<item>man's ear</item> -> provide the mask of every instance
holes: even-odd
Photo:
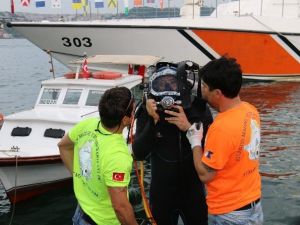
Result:
[[[128,126],[129,123],[130,125],[130,117],[126,116],[124,116],[121,121],[122,125],[124,126]]]
[[[223,94],[221,90],[220,89],[216,89],[214,90],[218,96],[223,96]]]

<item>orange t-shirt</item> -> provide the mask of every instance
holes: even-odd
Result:
[[[210,127],[207,134],[202,162],[216,170],[216,176],[206,185],[207,189],[207,201],[209,213],[214,215],[228,213],[254,201],[261,197],[261,180],[259,172],[259,164],[260,134],[260,120],[259,115],[255,107],[245,102],[243,102],[235,107],[222,113],[219,113]]]

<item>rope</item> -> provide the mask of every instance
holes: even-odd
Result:
[[[153,225],[157,225],[157,224],[153,217],[146,194],[145,192],[143,178],[144,180],[144,168],[143,163],[144,162],[140,161],[140,168],[141,174],[139,174],[139,169],[138,164],[136,160],[134,160],[134,166],[136,175],[138,180],[138,184],[139,184],[142,197],[142,200],[144,208],[147,218],[150,222]],[[133,142],[133,127],[135,119],[134,121],[133,119],[130,128],[130,133],[129,137],[131,145]]]
[[[18,157],[19,156],[15,155],[16,160],[14,161],[16,161],[15,168],[15,186],[13,199],[12,206],[12,211],[9,225],[12,225],[13,220],[15,212],[16,204],[17,191],[17,187],[18,171]]]

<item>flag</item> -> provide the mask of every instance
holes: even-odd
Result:
[[[26,6],[26,7],[30,5],[30,0],[21,0],[21,4],[22,6]]]
[[[77,10],[77,9],[81,9],[82,7],[82,1],[80,0],[72,0],[72,9]]]
[[[45,1],[43,0],[37,0],[35,1],[36,7],[36,8],[45,7]]]
[[[112,180],[117,181],[124,181],[125,173],[123,173],[113,172]]]
[[[84,15],[87,15],[87,12],[89,4],[88,0],[80,0],[82,1],[82,5],[84,13]]]
[[[124,0],[125,12],[124,12],[127,17],[129,13],[128,4],[128,0]]]
[[[87,63],[87,59],[85,58],[82,65],[83,78],[89,78],[90,76],[90,74],[88,70]]]
[[[102,0],[95,0],[95,8],[104,8],[104,1]]]
[[[109,0],[108,7],[111,8],[116,8],[117,6],[117,0]]]
[[[155,3],[155,0],[147,0],[147,3],[150,4]]]
[[[160,0],[160,8],[162,11],[163,7],[163,0]]]
[[[142,0],[134,0],[134,6],[142,6]]]
[[[11,13],[14,14],[14,0],[11,0]]]
[[[51,4],[52,8],[61,8],[61,0],[51,0]]]

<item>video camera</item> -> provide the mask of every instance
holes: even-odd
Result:
[[[165,118],[164,110],[168,109],[169,110],[177,111],[177,108],[174,108],[174,105],[181,105],[184,109],[190,107],[192,103],[192,96],[191,91],[195,83],[196,75],[199,71],[199,65],[191,61],[183,61],[178,63],[162,62],[157,63],[151,70],[149,77],[149,82],[147,90],[147,98],[152,98],[157,102],[158,112],[161,118]]]

